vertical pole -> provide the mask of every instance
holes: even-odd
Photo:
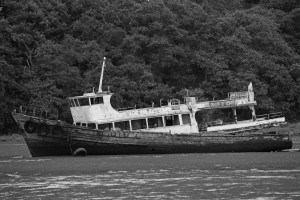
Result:
[[[234,120],[236,124],[237,122],[237,118],[236,107],[232,108],[233,110]]]
[[[179,118],[179,121],[180,125],[184,125],[183,124],[182,114],[178,114]]]
[[[146,128],[149,129],[148,118],[146,118]]]
[[[131,132],[132,130],[132,120],[129,120],[129,128]]]
[[[112,122],[112,130],[115,130],[115,124],[116,123]]]
[[[102,91],[102,85],[103,77],[104,69],[105,65],[106,57],[104,57],[102,67],[100,79],[99,88],[98,89],[98,93],[101,93]]]
[[[253,121],[256,121],[256,115],[254,106],[253,105],[248,107],[251,109],[252,113],[252,117]]]

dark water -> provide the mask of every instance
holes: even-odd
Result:
[[[260,199],[300,199],[300,152],[243,153],[195,154],[149,155],[101,156],[73,157],[53,157],[31,158],[25,144],[0,143],[0,199]]]

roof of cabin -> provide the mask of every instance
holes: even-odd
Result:
[[[108,92],[110,91],[104,91],[106,92],[97,93],[91,92],[93,93],[85,93],[81,96],[79,96],[67,97],[67,99],[83,98],[92,97],[101,97],[111,95],[113,95],[113,93]]]

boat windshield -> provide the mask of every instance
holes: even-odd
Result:
[[[87,98],[69,99],[70,108],[71,107],[87,106],[99,104],[103,104],[104,103],[103,98],[104,97],[85,97]]]

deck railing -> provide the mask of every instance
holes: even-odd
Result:
[[[282,112],[278,112],[276,113],[272,113],[268,114],[258,115],[256,117],[257,120],[266,120],[278,118],[284,117],[284,114]]]
[[[230,100],[243,99],[247,99],[248,97],[248,92],[246,91],[244,92],[230,92],[228,93],[228,97]]]
[[[17,113],[26,115],[36,117],[47,119],[57,119],[58,115],[57,113],[55,114],[52,113],[45,109],[36,107],[29,107],[21,106],[17,108],[14,111]]]
[[[200,124],[199,127],[199,131],[206,131],[207,129],[207,127],[218,126],[233,124],[236,124],[236,122],[226,122],[224,123],[222,119],[218,119],[218,120],[206,122],[206,124],[201,126]],[[280,118],[284,117],[284,113],[280,112],[276,112],[278,113],[272,113],[268,114],[258,115],[256,116],[256,120],[260,121],[261,120],[268,120],[273,119]]]

